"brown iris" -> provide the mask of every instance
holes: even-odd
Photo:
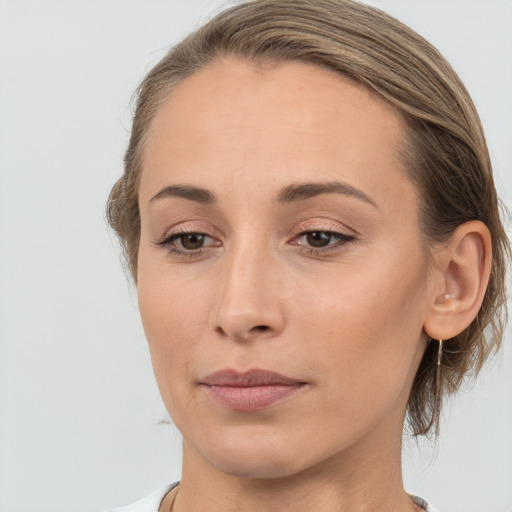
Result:
[[[203,234],[197,233],[190,233],[180,236],[181,244],[185,249],[189,250],[193,250],[201,248],[203,246],[205,237]]]
[[[309,232],[306,236],[307,242],[310,246],[315,247],[323,247],[329,244],[331,240],[331,234],[326,232],[318,231]]]

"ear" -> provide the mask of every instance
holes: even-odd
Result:
[[[486,225],[479,221],[470,221],[459,226],[446,245],[434,254],[433,288],[427,313],[424,323],[424,329],[429,338],[444,340],[452,338],[460,333],[471,324],[480,309],[490,276],[492,257],[492,249],[490,232]]]

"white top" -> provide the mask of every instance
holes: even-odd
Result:
[[[166,494],[172,489],[177,486],[179,482],[174,483],[166,486],[155,491],[142,499],[135,502],[129,505],[113,509],[106,510],[105,512],[157,512],[162,501]],[[414,502],[425,509],[425,512],[438,512],[434,508],[421,498],[415,496],[411,496]]]

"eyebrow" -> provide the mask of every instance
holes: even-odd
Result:
[[[320,195],[333,193],[351,197],[355,197],[377,208],[377,204],[366,194],[362,191],[345,182],[333,181],[331,182],[292,184],[282,189],[278,195],[278,202],[283,203],[290,203],[315,197]],[[176,197],[186,199],[197,202],[201,204],[212,204],[216,202],[215,196],[209,191],[205,189],[188,185],[169,185],[160,190],[157,194],[150,199],[150,202],[160,199],[172,197]]]
[[[293,184],[286,187],[281,191],[278,197],[278,201],[286,203],[308,199],[320,195],[333,193],[351,197],[355,197],[377,208],[377,204],[366,194],[362,191],[345,182],[333,181],[332,182],[316,183]]]
[[[163,188],[154,196],[150,200],[150,202],[159,199],[173,197],[188,199],[203,204],[211,204],[215,202],[215,198],[213,194],[206,189],[185,185],[171,185]]]

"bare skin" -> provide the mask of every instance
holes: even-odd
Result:
[[[237,511],[408,512],[417,509],[403,487],[400,461],[402,428],[409,392],[429,335],[460,331],[478,306],[451,323],[446,320],[470,281],[457,285],[461,272],[448,272],[455,248],[464,245],[466,255],[480,270],[478,283],[486,279],[485,232],[478,225],[462,230],[454,242],[437,250],[434,262],[427,260],[418,218],[418,193],[406,176],[397,153],[405,136],[405,124],[392,107],[360,86],[308,64],[290,62],[264,67],[228,58],[187,78],[174,90],[155,117],[147,144],[140,189],[141,233],[138,274],[139,305],[158,384],[169,414],[183,435],[183,474],[180,487],[165,498],[160,509],[178,512],[224,512]],[[292,392],[255,408],[253,401],[219,402],[207,377],[226,369],[241,373],[255,369],[276,372],[294,381]],[[475,284],[474,303],[481,302],[481,285]],[[444,323],[437,320],[443,307]]]

